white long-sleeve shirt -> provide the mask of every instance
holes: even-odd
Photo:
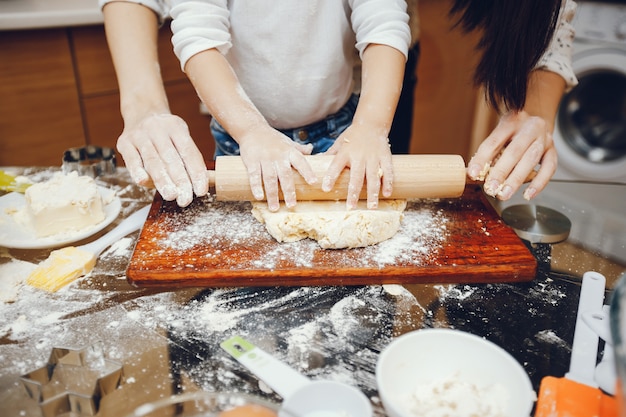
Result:
[[[572,66],[572,49],[574,34],[574,29],[572,23],[575,14],[576,4],[574,0],[563,0],[558,25],[550,45],[537,64],[537,68],[545,69],[559,74],[566,82],[569,89],[577,84],[577,79]],[[162,20],[169,14],[171,0],[125,0],[138,3],[150,8],[155,11]],[[408,0],[409,7],[408,11],[411,18],[409,23],[413,42],[419,41],[419,19],[417,7],[418,0]],[[102,7],[106,3],[117,0],[98,0]]]
[[[109,3],[122,1],[127,2],[139,4],[144,6],[150,9],[156,13],[158,17],[160,22],[163,22],[169,15],[171,7],[171,0],[98,0],[100,8]]]
[[[354,49],[362,53],[369,43],[382,44],[399,50],[406,56],[411,41],[405,0],[308,0],[304,3],[290,0],[180,0],[174,3],[171,12],[174,50],[183,68],[192,55],[214,48],[223,54],[233,69],[245,93],[272,126],[278,128],[294,128],[316,122],[338,111],[347,101],[353,91]]]

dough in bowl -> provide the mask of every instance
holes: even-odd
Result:
[[[346,201],[301,201],[292,209],[287,209],[283,204],[277,212],[269,212],[266,202],[254,202],[252,212],[255,218],[266,226],[267,231],[279,242],[294,242],[302,239],[309,238],[316,240],[323,249],[334,249],[363,247],[377,244],[394,236],[399,229],[403,216],[403,212],[406,207],[406,200],[380,200],[378,210],[367,209],[365,201],[360,201],[354,210],[346,210]]]

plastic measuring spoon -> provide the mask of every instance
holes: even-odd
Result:
[[[617,379],[617,370],[615,364],[613,342],[610,330],[609,322],[610,312],[610,305],[603,305],[601,311],[588,311],[582,314],[583,322],[589,326],[599,337],[605,341],[605,345],[601,361],[596,367],[594,376],[596,381],[601,389],[610,394],[615,395]]]
[[[369,399],[358,389],[350,385],[334,381],[324,380],[311,380],[238,335],[223,341],[220,346],[227,352],[280,395],[284,400],[278,417],[372,417],[373,411]]]

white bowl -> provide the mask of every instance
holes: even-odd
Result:
[[[495,344],[480,337],[462,331],[447,329],[423,329],[404,334],[391,342],[381,353],[377,362],[376,377],[379,394],[386,412],[391,417],[417,417],[410,409],[411,399],[417,388],[422,388],[449,378],[466,383],[482,391],[491,386],[498,394],[494,399],[502,408],[506,417],[529,417],[536,397],[529,377],[521,365],[507,352]]]

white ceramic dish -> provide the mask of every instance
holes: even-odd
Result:
[[[66,232],[41,238],[36,236],[34,231],[26,226],[15,221],[14,217],[6,211],[9,210],[22,209],[26,203],[24,195],[19,193],[10,193],[0,197],[0,246],[9,248],[20,249],[43,249],[59,247],[79,241],[88,237],[102,230],[114,221],[120,213],[121,207],[121,202],[119,198],[113,195],[114,191],[103,187],[99,187],[100,193],[105,201],[111,201],[104,206],[105,215],[105,219],[96,225],[74,232]]]
[[[522,366],[507,352],[495,344],[477,336],[461,331],[449,329],[423,329],[404,334],[391,342],[381,353],[377,363],[376,376],[379,394],[387,414],[391,417],[416,417],[409,409],[410,399],[418,386],[430,384],[452,376],[477,387],[497,386],[506,397],[501,402],[506,417],[529,417],[536,397],[529,378]]]

